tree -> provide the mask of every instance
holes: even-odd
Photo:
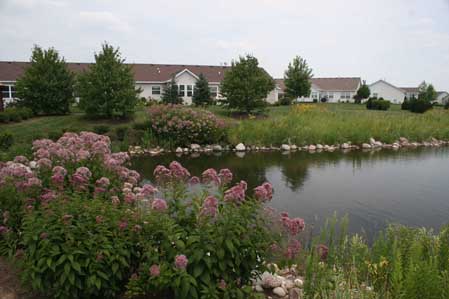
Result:
[[[371,93],[369,88],[365,81],[359,88],[357,91],[356,95],[354,96],[355,102],[356,103],[360,104],[361,103],[363,99],[367,99],[369,98]]]
[[[300,56],[296,56],[290,64],[289,62],[288,68],[284,74],[284,81],[286,89],[285,92],[286,96],[292,99],[296,99],[299,97],[309,97],[311,90],[311,86],[310,79],[313,77],[312,70],[308,65],[305,59],[301,58]]]
[[[173,77],[170,82],[168,82],[165,88],[161,99],[163,103],[168,104],[181,104],[183,103],[183,99],[179,96],[178,86],[176,84],[174,77]]]
[[[409,110],[410,108],[410,100],[406,97],[404,97],[404,99],[401,105],[401,110]],[[413,96],[412,99],[414,98]]]
[[[135,84],[132,71],[130,66],[125,65],[118,48],[116,49],[112,46],[106,43],[102,45],[102,52],[95,54],[95,63],[90,66],[88,70],[79,75],[78,84],[78,91],[80,98],[80,108],[84,110],[88,116],[92,117],[111,118],[126,118],[133,115],[141,90],[135,88]]]
[[[45,50],[36,45],[32,50],[31,65],[25,71],[23,76],[17,80],[16,87],[16,93],[18,98],[17,105],[30,108],[34,114],[66,114],[70,112],[70,105],[74,100],[74,74],[68,68],[63,58],[60,58],[58,52],[53,48]]]
[[[205,105],[209,105],[213,103],[211,96],[208,82],[206,78],[203,74],[200,74],[199,77],[198,81],[196,83],[194,88],[194,92],[192,100],[195,105],[200,106]]]
[[[418,113],[423,113],[432,108],[432,102],[436,100],[437,96],[437,94],[432,84],[428,84],[424,81],[419,87],[419,94],[417,100],[416,98],[412,98],[409,103],[409,109],[411,112]]]
[[[247,57],[240,57],[238,61],[233,61],[230,69],[225,73],[224,78],[221,84],[221,93],[225,98],[222,103],[229,109],[236,109],[248,113],[254,110],[262,110],[266,105],[266,100],[267,94],[275,88],[274,80],[271,77],[265,70],[259,67],[257,58],[250,55],[245,56]]]

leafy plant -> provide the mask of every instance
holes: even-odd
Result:
[[[14,143],[14,138],[13,134],[7,131],[5,132],[0,133],[0,149],[3,150],[8,150]]]
[[[306,97],[310,95],[311,90],[311,86],[310,79],[313,77],[312,70],[308,65],[305,59],[301,58],[300,56],[296,56],[290,64],[289,62],[288,68],[285,72],[284,77],[285,89],[286,97],[292,99],[296,99],[300,97]]]

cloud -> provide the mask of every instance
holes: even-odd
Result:
[[[128,23],[112,13],[107,11],[81,11],[79,14],[81,20],[84,24],[98,27],[106,28],[112,31],[117,31],[127,33],[131,32],[132,28],[129,23]]]

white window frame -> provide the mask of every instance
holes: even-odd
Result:
[[[8,84],[10,85],[5,84],[4,86],[3,84],[3,88],[7,87],[6,88],[4,92],[2,89],[3,98],[6,99],[13,99],[15,98],[11,95],[13,94],[12,87],[14,87],[14,85]],[[15,95],[15,90],[14,93]],[[5,95],[6,93],[6,97]]]
[[[334,93],[332,92],[328,92],[327,97],[328,101],[329,99],[333,99],[334,97]]]
[[[160,95],[162,91],[162,89],[160,85],[155,85],[151,86],[151,94],[154,95]],[[158,88],[159,90],[158,92],[154,92],[156,91],[153,89]]]
[[[185,92],[186,90],[185,85],[178,85],[178,95],[182,97],[185,97]]]
[[[194,87],[193,85],[187,85],[186,91],[187,97],[193,97]]]
[[[209,90],[211,95],[211,97],[216,98],[218,97],[218,86],[209,86]]]
[[[312,92],[311,95],[312,99],[317,99],[318,95],[317,92]]]

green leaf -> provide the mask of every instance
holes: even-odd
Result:
[[[204,265],[201,263],[197,263],[199,264],[196,264],[194,268],[193,275],[194,277],[198,277],[203,273],[204,269]]]

